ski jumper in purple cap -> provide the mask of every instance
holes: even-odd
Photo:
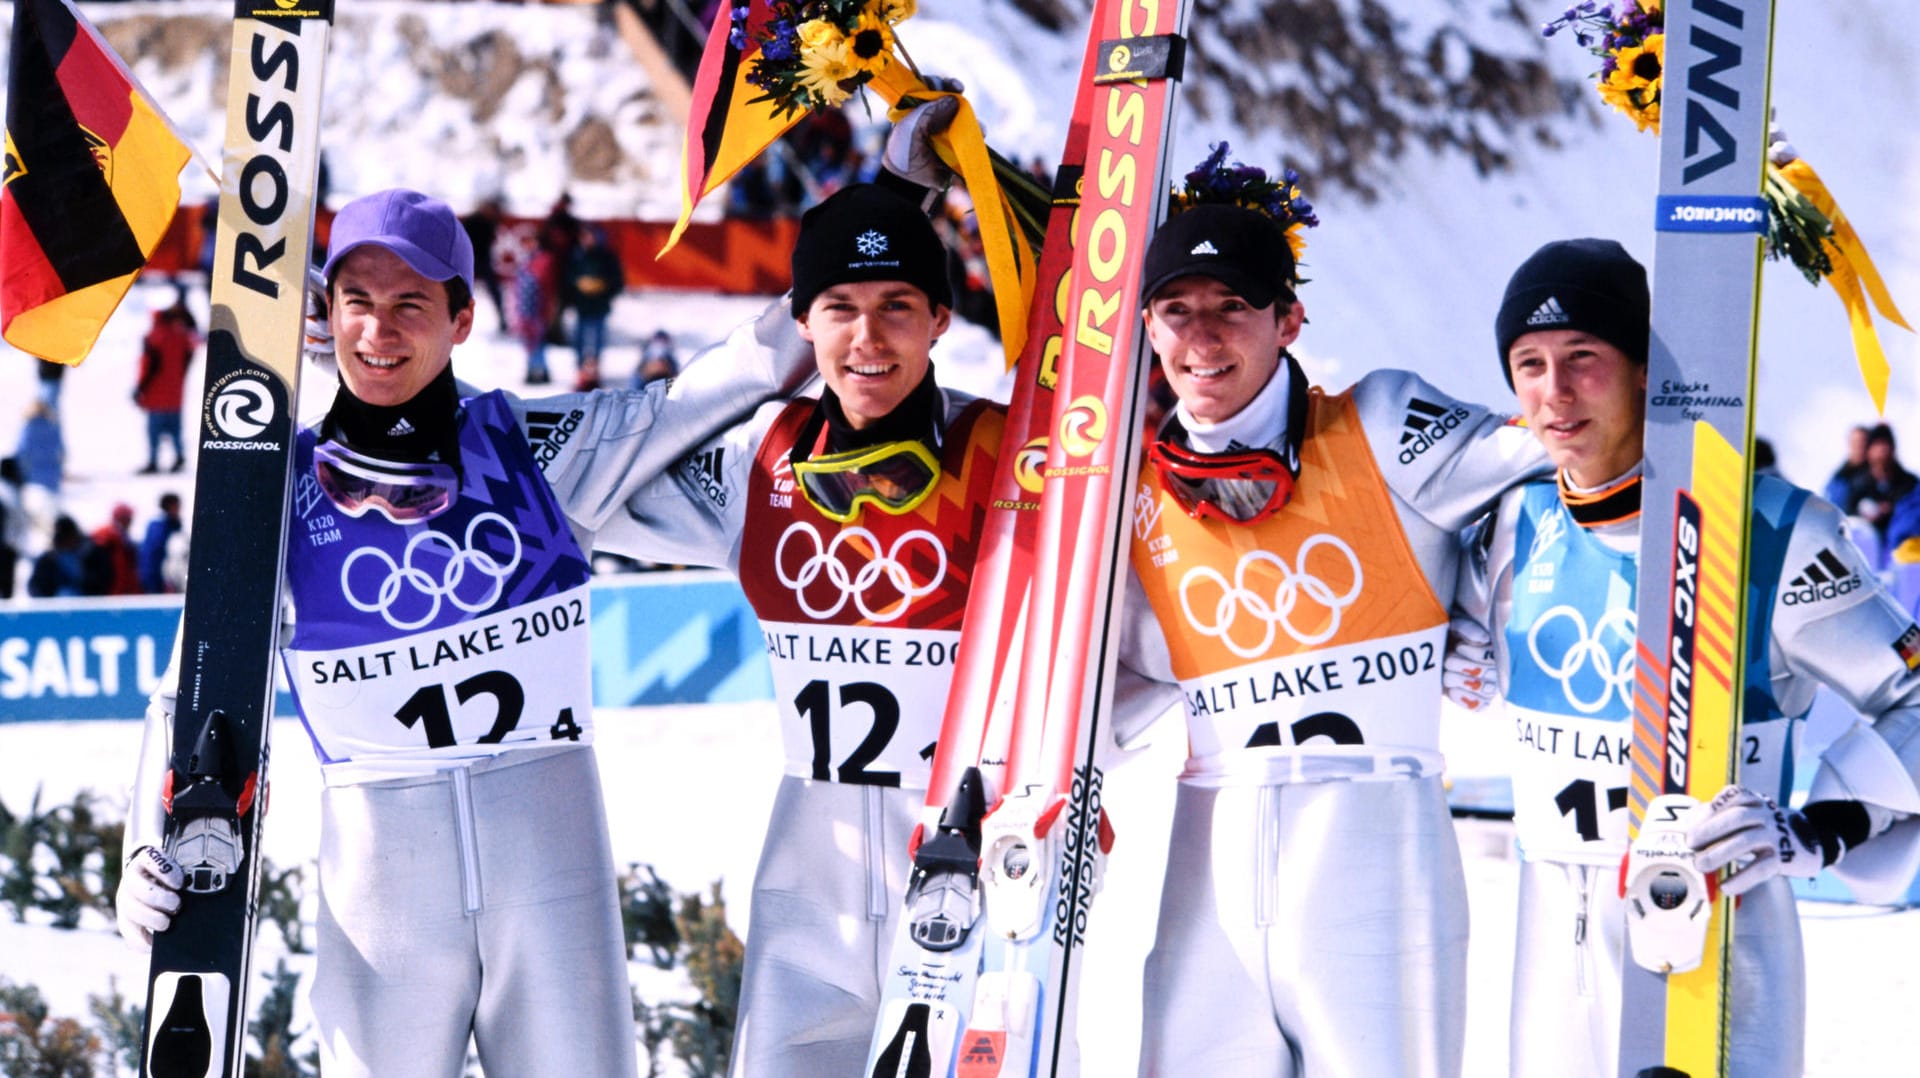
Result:
[[[749,324],[724,343],[730,362],[692,365],[671,384],[526,401],[457,384],[450,355],[472,330],[473,248],[449,206],[414,191],[390,190],[352,201],[336,218],[324,274],[340,389],[327,415],[298,436],[285,574],[291,615],[279,633],[284,669],[323,772],[317,957],[312,998],[323,1066],[328,1075],[462,1075],[470,1036],[489,1075],[633,1075],[637,1060],[624,938],[592,734],[587,550],[631,490],[811,371],[810,355],[773,309],[770,330]],[[125,846],[133,852],[119,898],[123,934],[139,946],[177,910],[178,869],[160,852],[161,796],[178,670],[153,695]]]

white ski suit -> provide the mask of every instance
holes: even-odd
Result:
[[[1467,554],[1456,605],[1491,633],[1501,691],[1514,729],[1512,771],[1522,863],[1510,1030],[1512,1074],[1610,1078],[1616,1073],[1626,922],[1617,874],[1627,846],[1631,698],[1640,518],[1582,528],[1564,506],[1554,481],[1512,490]],[[1920,861],[1920,786],[1920,629],[1886,594],[1846,534],[1843,518],[1825,501],[1764,475],[1756,480],[1750,564],[1750,626],[1745,719],[1739,748],[1741,785],[1786,804],[1793,785],[1793,729],[1824,683],[1868,718],[1822,754],[1811,798],[1865,801],[1882,834],[1846,853],[1833,870],[1863,896],[1889,898],[1907,885]],[[1805,974],[1795,901],[1787,879],[1779,876],[1742,896],[1735,928],[1730,1073],[1747,1078],[1800,1075],[1804,1067]]]
[[[1141,1075],[1164,1077],[1198,1074],[1268,1078],[1458,1075],[1464,1048],[1467,916],[1464,876],[1441,783],[1438,743],[1440,672],[1459,530],[1486,511],[1507,487],[1547,467],[1530,434],[1478,406],[1456,401],[1406,371],[1374,371],[1340,396],[1312,390],[1290,357],[1261,393],[1288,393],[1288,403],[1270,410],[1303,430],[1272,430],[1272,448],[1298,444],[1298,485],[1284,511],[1249,526],[1190,519],[1150,465],[1142,470],[1122,657],[1128,667],[1158,682],[1177,682],[1185,705],[1190,754],[1178,791],[1156,941],[1146,972]]]
[[[985,501],[1004,423],[1003,407],[944,390],[940,485],[920,507],[898,517],[869,509],[845,525],[821,515],[795,489],[789,456],[800,427],[819,405],[811,399],[765,405],[754,417],[689,455],[671,474],[627,502],[627,520],[613,527],[657,560],[723,566],[737,575],[761,622],[772,670],[786,763],[756,871],[731,1073],[740,1077],[856,1075],[863,1071],[909,871],[908,843],[925,801],[933,747],[941,726]]]
[[[460,433],[464,479],[455,505],[429,522],[400,526],[372,512],[356,519],[337,512],[312,477],[312,432],[302,432],[286,567],[290,615],[279,636],[289,680],[322,767],[319,929],[312,998],[323,1066],[328,1075],[461,1075],[471,1034],[488,1075],[634,1075],[636,1056],[626,956],[591,731],[585,550],[632,490],[659,475],[687,450],[771,397],[793,391],[812,370],[811,355],[779,306],[723,344],[727,362],[693,362],[673,384],[522,401],[461,387]],[[178,676],[177,656],[150,703],[125,845],[159,845]]]

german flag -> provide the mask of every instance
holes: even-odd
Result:
[[[759,51],[758,32],[773,15],[768,0],[749,0],[746,17],[737,31],[731,17],[734,4],[720,4],[695,77],[682,164],[684,208],[659,256],[664,256],[677,242],[698,202],[749,163],[805,114],[797,111],[781,118],[769,101],[749,108],[746,103],[762,91],[745,80]]]
[[[95,31],[66,0],[15,0],[6,118],[4,187],[0,189],[0,336],[26,352],[67,364],[79,364],[166,230],[180,199],[178,175],[191,155]]]

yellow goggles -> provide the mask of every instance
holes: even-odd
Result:
[[[919,441],[899,441],[872,447],[825,455],[794,463],[792,468],[803,497],[821,514],[841,524],[856,520],[864,503],[891,515],[902,515],[918,507],[931,494],[940,475],[940,464],[930,449]]]

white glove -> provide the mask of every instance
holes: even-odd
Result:
[[[917,185],[935,190],[945,189],[953,174],[933,149],[932,137],[948,128],[959,111],[959,100],[949,97],[940,97],[913,108],[889,132],[882,154],[882,165],[889,171]],[[932,76],[925,80],[930,88],[958,94],[964,88],[958,81]]]
[[[1443,693],[1447,699],[1471,712],[1488,709],[1500,693],[1490,636],[1475,622],[1456,618],[1449,626],[1447,649],[1443,662]]]
[[[115,899],[118,931],[132,948],[143,953],[151,951],[153,933],[165,931],[170,925],[172,915],[178,911],[181,900],[179,891],[185,881],[183,871],[174,861],[155,847],[148,845],[137,849],[123,871]]]
[[[304,333],[302,352],[306,359],[330,371],[334,369],[337,362],[327,308],[327,289],[325,280],[317,267],[309,266],[305,296]]]
[[[1820,835],[1801,812],[1778,806],[1771,798],[1736,785],[1728,785],[1710,801],[1693,809],[1686,837],[1696,853],[1695,866],[1707,874],[1729,865],[1739,865],[1720,884],[1727,895],[1738,896],[1779,875],[1814,878],[1825,865]]]

